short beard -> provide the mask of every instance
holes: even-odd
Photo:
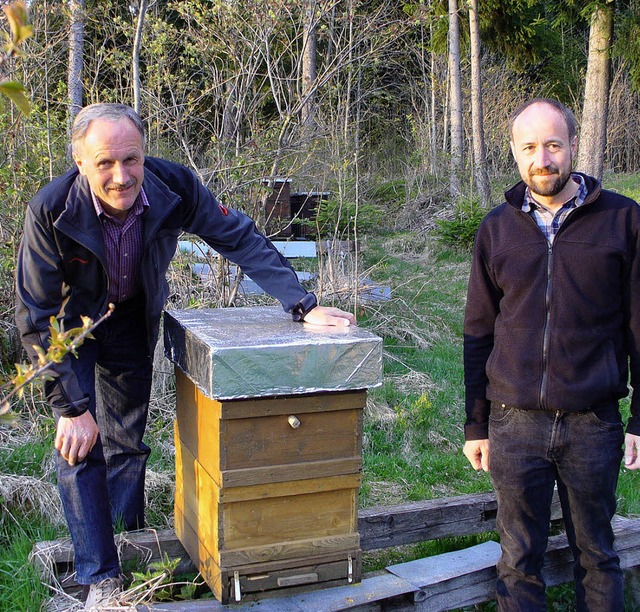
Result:
[[[551,197],[557,195],[564,189],[571,177],[571,168],[566,172],[561,171],[557,166],[550,166],[544,169],[555,175],[554,181],[546,181],[543,186],[537,182],[538,174],[533,174],[529,173],[528,181],[528,185],[532,193],[540,196]],[[547,179],[550,175],[546,175]]]

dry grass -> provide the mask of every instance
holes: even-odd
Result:
[[[366,405],[364,413],[365,420],[369,422],[380,423],[383,425],[393,424],[397,419],[397,415],[396,411],[380,398],[376,397],[375,399],[370,393],[367,397]]]
[[[406,502],[406,496],[407,488],[405,483],[385,481],[372,481],[368,483],[367,501],[369,507],[384,506],[398,505]]]
[[[396,339],[402,344],[409,344],[423,350],[428,350],[436,343],[442,340],[444,335],[448,333],[447,329],[428,319],[425,321],[403,298],[395,297],[390,300],[379,303],[373,303],[366,306],[370,312],[367,329],[378,336],[390,339]],[[387,354],[385,357],[394,358]]]
[[[0,474],[0,497],[3,501],[3,512],[7,514],[14,512],[27,518],[36,516],[45,517],[52,525],[64,525],[64,518],[57,488],[52,484],[41,479],[22,475]]]
[[[406,395],[411,394],[415,394],[419,395],[425,393],[429,394],[431,391],[435,390],[436,386],[431,379],[428,373],[414,370],[410,370],[409,372],[398,375],[393,375],[389,377],[392,382],[395,389],[401,393]]]

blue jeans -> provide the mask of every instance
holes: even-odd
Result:
[[[84,391],[90,399],[89,409],[96,420],[100,432],[97,443],[84,461],[71,467],[57,452],[57,479],[65,515],[74,546],[75,566],[78,584],[89,584],[120,574],[120,566],[114,539],[114,525],[128,530],[140,528],[144,526],[144,494],[145,468],[150,449],[142,442],[146,425],[152,377],[152,359],[148,353],[144,305],[138,297],[119,305],[111,316],[94,331],[95,340],[88,340],[79,348],[79,358],[70,357],[72,366]]]
[[[624,434],[617,402],[594,411],[575,413],[522,410],[492,404],[489,429],[491,475],[498,502],[497,527],[501,539],[502,556],[497,566],[496,600],[500,611],[546,611],[545,586],[541,572],[549,532],[551,503],[555,482],[558,488],[568,540],[574,556],[574,573],[577,611],[620,612],[623,608],[623,579],[618,557],[613,548],[614,539],[611,522],[616,506],[615,492],[623,451]]]

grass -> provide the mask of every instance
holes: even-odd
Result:
[[[364,243],[361,267],[375,281],[393,287],[392,300],[359,304],[359,324],[384,338],[384,384],[369,392],[364,428],[364,480],[359,499],[360,507],[388,505],[492,490],[489,475],[473,471],[462,454],[464,417],[462,355],[462,324],[470,254],[445,248],[423,233],[401,232],[375,238],[368,237]],[[26,417],[17,430],[0,430],[0,483],[10,483],[14,489],[0,488],[4,511],[0,524],[0,610],[40,610],[48,595],[29,564],[28,556],[34,542],[62,537],[67,531],[46,496],[55,479],[52,461],[53,422],[46,407],[35,399],[25,410]],[[160,360],[156,369],[161,370],[150,415],[147,439],[152,449],[149,465],[148,524],[159,529],[172,525],[173,475],[173,394],[170,365]],[[394,563],[459,549],[496,537],[493,532],[476,536],[444,539],[364,554],[364,571],[372,571]],[[640,517],[640,474],[621,468],[618,492],[620,513]],[[572,610],[572,586],[550,588],[550,610]],[[607,181],[607,186],[638,198],[637,181],[621,177]],[[193,295],[193,281],[175,272],[180,289],[173,293],[206,305],[203,297]],[[482,611],[495,609],[493,602],[474,607]],[[172,308],[186,307],[174,302]],[[37,500],[45,499],[44,508]]]
[[[48,598],[48,589],[41,581],[34,568],[26,561],[35,541],[57,539],[61,534],[59,529],[45,522],[35,522],[14,516],[4,517],[0,540],[2,544],[0,548],[0,609],[4,612],[37,612],[40,608],[41,602]]]
[[[372,403],[384,406],[384,410],[368,411],[365,422],[365,433],[363,505],[372,505],[369,491],[378,489],[376,482],[399,481],[403,483],[402,492],[403,502],[490,490],[489,476],[473,473],[461,452],[463,433],[462,317],[469,265],[469,255],[435,249],[430,240],[401,235],[382,240],[366,253],[366,259],[383,261],[376,279],[382,282],[392,282],[396,279],[410,279],[410,283],[394,283],[394,298],[375,312],[375,320],[362,322],[384,337],[385,365],[383,387],[370,391]],[[394,333],[388,333],[381,321],[395,321]]]

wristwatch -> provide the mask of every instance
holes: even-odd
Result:
[[[315,293],[309,292],[292,308],[291,313],[294,322],[302,322],[307,314],[318,305]]]

